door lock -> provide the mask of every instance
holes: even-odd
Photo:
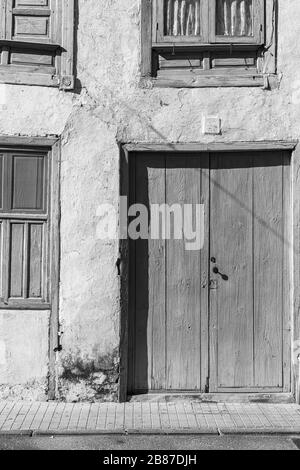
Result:
[[[214,280],[210,280],[209,285],[209,289],[212,290],[216,290],[218,287],[218,282],[215,278]]]

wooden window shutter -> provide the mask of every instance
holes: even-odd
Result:
[[[23,79],[19,76],[19,84],[31,80],[33,84],[59,86],[65,89],[70,89],[74,87],[73,66],[73,58],[74,48],[73,44],[74,34],[74,0],[0,0],[1,14],[0,28],[1,58],[0,72],[11,72],[23,74]],[[35,83],[35,77],[39,76],[38,83]]]
[[[0,259],[1,263],[0,276],[2,280],[0,284],[0,309],[4,308],[49,309],[48,285],[49,263],[49,256],[48,252],[49,244],[48,238],[49,232],[49,185],[50,165],[48,153],[20,151],[5,151],[0,156],[0,180],[2,184],[2,191],[3,197],[0,201]]]

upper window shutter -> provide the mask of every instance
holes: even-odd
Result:
[[[6,39],[11,39],[17,41],[26,42],[55,43],[55,7],[55,1],[51,0],[8,0],[6,3]]]
[[[209,8],[210,40],[211,43],[244,44],[253,44],[260,45],[264,43],[264,0],[210,0]]]
[[[74,0],[0,0],[2,15],[0,38],[2,49],[0,72],[2,66],[9,67],[15,73],[24,73],[24,83],[29,78],[33,81],[39,77],[41,84],[59,86],[63,88],[70,89],[74,87],[73,66],[74,13]],[[44,75],[49,75],[44,84],[42,79]]]

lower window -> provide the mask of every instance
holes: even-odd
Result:
[[[0,246],[1,268],[1,285],[0,308],[32,309],[36,308],[40,309],[49,308],[49,294],[48,289],[49,267],[48,241],[49,227],[49,169],[50,164],[48,152],[44,151],[37,151],[33,149],[24,151],[6,151],[0,152],[0,230],[1,242]]]

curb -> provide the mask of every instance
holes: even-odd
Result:
[[[276,435],[291,435],[296,437],[300,436],[300,427],[295,428],[276,428],[270,429],[262,428],[241,428],[199,429],[174,429],[170,430],[152,429],[131,429],[101,430],[89,430],[85,429],[71,430],[20,430],[0,431],[0,437],[4,436],[45,437],[50,436],[104,436],[130,436],[157,435],[172,436],[176,435],[183,436],[201,436],[208,435],[212,436],[255,435],[273,436]]]
[[[219,430],[221,435],[242,435],[240,434],[247,435],[300,435],[300,427],[288,428],[282,428],[278,427],[278,428],[237,428],[225,428],[227,429],[220,428]]]
[[[103,430],[84,430],[67,430],[41,431],[37,430],[32,433],[33,436],[45,436],[49,435],[56,436],[67,436],[86,435],[95,436],[99,435],[104,436],[111,436],[115,435],[120,436],[132,436],[155,435],[165,435],[163,436],[172,435],[219,435],[219,431],[216,429],[205,429],[201,430],[181,429],[168,430],[154,429],[141,429],[137,430],[135,429]]]
[[[32,437],[33,433],[33,431],[31,430],[11,430],[7,431],[0,431],[0,439],[1,437],[2,436],[23,436]]]

